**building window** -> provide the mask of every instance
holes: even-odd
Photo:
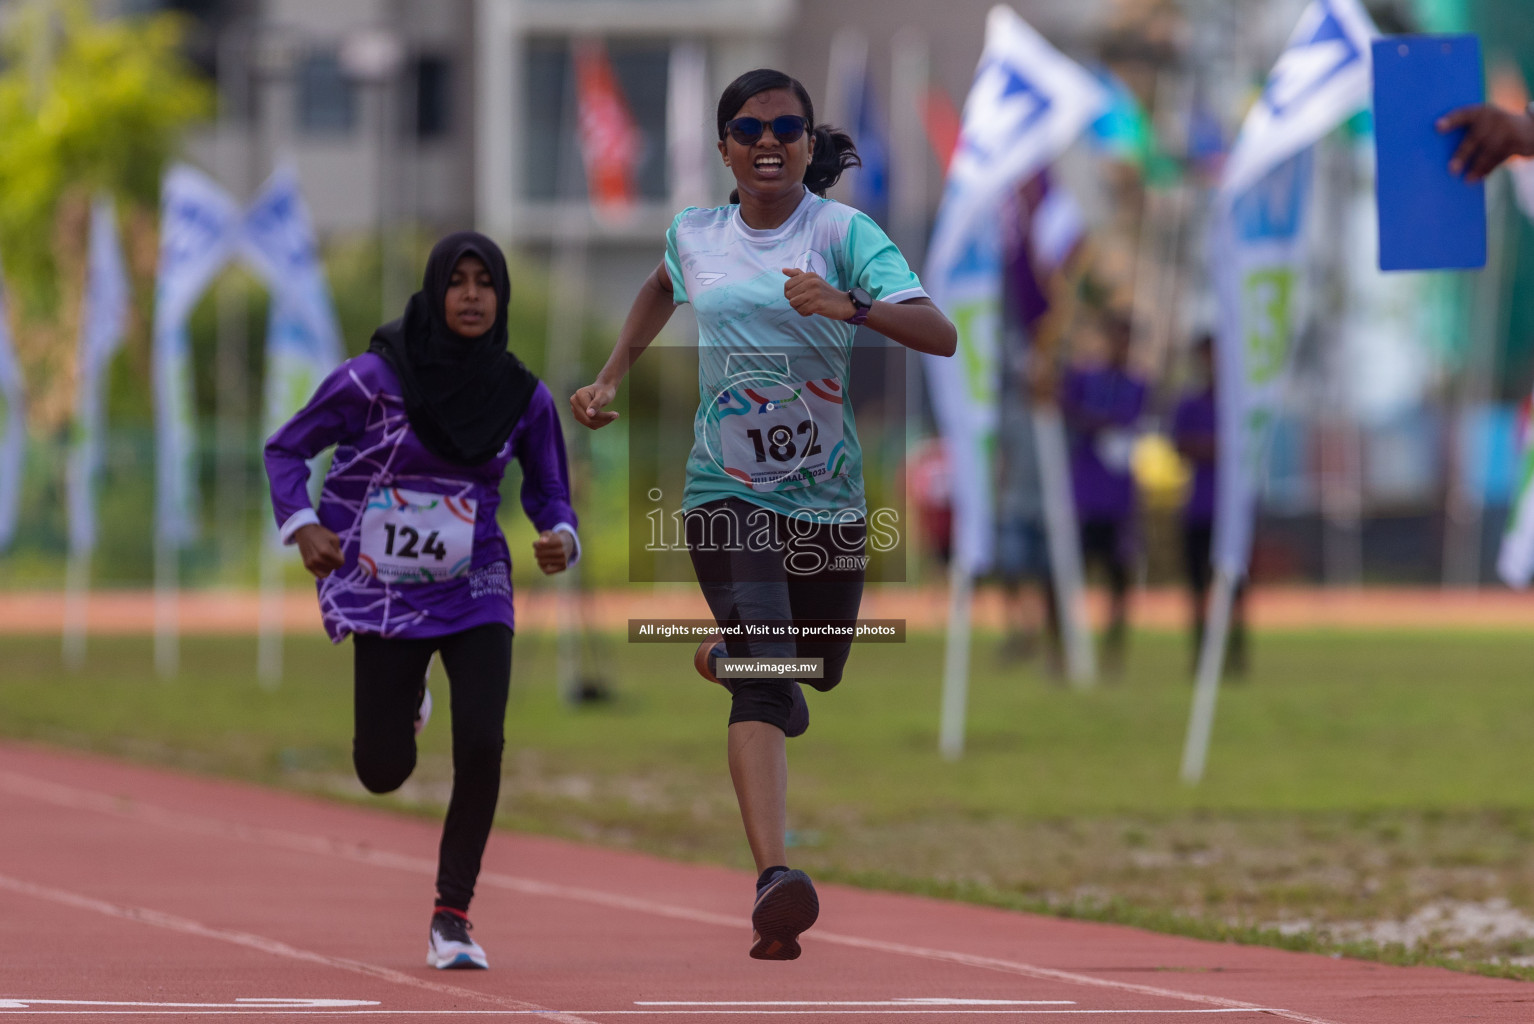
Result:
[[[308,134],[346,134],[354,129],[357,118],[356,86],[345,74],[338,56],[334,51],[308,54],[299,63],[297,77],[298,128]]]
[[[524,93],[526,109],[521,123],[526,200],[546,202],[563,199],[583,199],[587,193],[579,147],[576,90],[569,39],[529,39],[526,51]],[[629,110],[645,141],[634,179],[640,201],[663,201],[668,198],[666,149],[669,43],[653,41],[612,41],[606,50]]]
[[[415,100],[414,121],[414,132],[419,139],[437,139],[447,134],[451,128],[451,77],[449,60],[442,56],[422,55],[414,63]]]

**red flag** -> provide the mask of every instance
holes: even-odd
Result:
[[[922,98],[921,120],[929,141],[945,172],[957,149],[962,125],[961,115],[951,98],[942,88],[931,84]]]
[[[644,139],[631,115],[603,45],[595,40],[580,40],[574,44],[573,56],[576,79],[580,142],[590,201],[599,212],[622,215],[632,209],[636,199],[634,172],[640,161]]]

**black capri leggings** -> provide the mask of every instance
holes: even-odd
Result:
[[[453,768],[453,786],[440,845],[437,887],[438,903],[466,912],[473,895],[498,798],[511,665],[513,630],[502,624],[489,624],[435,638],[385,638],[368,634],[354,634],[354,731],[353,760],[359,780],[373,793],[387,793],[400,787],[417,764],[414,726],[424,678],[432,653],[439,653],[450,685]]]
[[[720,627],[750,623],[851,624],[857,618],[866,571],[866,524],[862,519],[828,523],[797,520],[732,497],[707,503],[686,512],[685,523],[689,551],[701,588]],[[851,640],[748,637],[727,637],[725,646],[730,657],[823,658],[823,678],[801,681],[823,692],[839,684],[851,650]],[[733,689],[730,723],[759,720],[786,730],[797,680],[779,678],[741,680]]]

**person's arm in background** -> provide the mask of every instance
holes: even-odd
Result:
[[[1490,104],[1480,104],[1455,110],[1438,120],[1437,127],[1441,134],[1463,128],[1466,132],[1449,165],[1451,173],[1464,176],[1467,181],[1473,183],[1483,179],[1510,157],[1534,157],[1534,117],[1527,111],[1520,113],[1511,112]]]

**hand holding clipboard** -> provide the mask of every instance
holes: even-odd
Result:
[[[1375,39],[1372,45],[1377,201],[1379,232],[1379,263],[1382,270],[1474,269],[1485,265],[1487,248],[1485,192],[1478,179],[1461,178],[1453,168],[1481,167],[1482,155],[1476,144],[1444,134],[1443,123],[1463,115],[1478,123],[1479,115],[1466,115],[1463,108],[1476,106],[1485,98],[1479,41],[1474,35],[1448,36],[1397,36]]]
[[[1447,133],[1463,129],[1464,135],[1449,165],[1450,174],[1462,175],[1471,183],[1481,181],[1508,158],[1534,156],[1534,117],[1528,112],[1514,113],[1489,104],[1477,104],[1458,109],[1439,119],[1436,126],[1439,132]]]

